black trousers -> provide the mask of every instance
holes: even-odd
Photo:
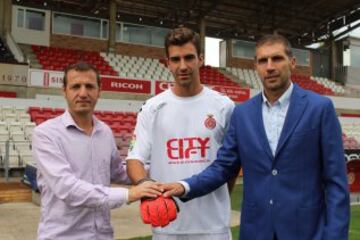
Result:
[[[276,237],[276,233],[275,235],[274,233],[273,240],[278,240],[277,235]]]

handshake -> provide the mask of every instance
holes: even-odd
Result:
[[[176,219],[179,208],[175,200],[170,196],[180,196],[184,193],[184,189],[180,183],[176,183],[164,184],[159,183],[147,178],[147,179],[140,180],[132,190],[139,189],[136,199],[141,195],[140,211],[142,219],[145,224],[150,224],[154,227],[165,227],[171,222]],[[129,194],[132,194],[133,191],[130,190]]]

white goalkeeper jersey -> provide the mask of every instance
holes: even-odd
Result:
[[[233,102],[227,97],[206,87],[198,95],[191,97],[178,97],[169,89],[147,101],[139,112],[133,139],[131,143],[127,159],[137,159],[145,163],[150,163],[150,177],[161,182],[173,182],[187,178],[202,171],[215,160],[217,151],[222,143],[234,106]],[[185,202],[177,201],[180,208],[177,219],[164,228],[153,228],[154,233],[163,234],[197,234],[228,233],[230,224],[230,202],[227,184],[225,184],[208,195]]]

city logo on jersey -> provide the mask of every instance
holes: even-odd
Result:
[[[213,114],[207,114],[207,117],[204,122],[205,127],[209,129],[210,130],[214,129],[216,126],[216,121],[214,117],[213,118]]]
[[[167,154],[169,159],[169,163],[172,164],[197,163],[209,162],[206,158],[208,149],[210,149],[210,137],[203,138],[199,137],[188,137],[186,138],[176,138],[168,140],[166,144],[167,146]]]

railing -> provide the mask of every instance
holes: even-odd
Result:
[[[6,43],[10,50],[14,55],[15,58],[18,62],[23,63],[25,60],[24,55],[21,50],[20,48],[15,41],[10,32],[7,32],[6,35]]]
[[[10,162],[10,147],[14,147],[12,145],[14,144],[12,140],[9,139],[9,140],[4,141],[0,144],[4,144],[5,148],[4,149],[5,151],[2,158],[0,163],[0,167],[4,172],[4,177],[6,182],[9,182],[10,178],[10,172],[15,169],[20,170],[24,169],[25,165],[25,161],[18,153],[17,156],[18,156],[17,161],[13,162]]]
[[[8,139],[5,143],[5,153],[4,157],[5,156],[2,163],[4,170],[4,176],[6,181],[9,182],[9,152],[10,142]]]

